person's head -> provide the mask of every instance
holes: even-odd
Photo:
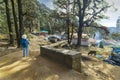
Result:
[[[22,36],[23,39],[26,39],[27,37],[26,33],[25,35],[24,33]]]

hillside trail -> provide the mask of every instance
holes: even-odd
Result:
[[[38,38],[36,39],[32,39],[30,43],[29,57],[25,58],[22,54],[22,50],[20,49],[13,48],[9,48],[8,53],[10,53],[1,57],[0,58],[0,80],[118,80],[120,79],[118,75],[118,79],[111,78],[111,75],[107,73],[107,74],[104,73],[99,71],[92,68],[93,66],[91,68],[91,62],[85,64],[90,64],[90,65],[86,66],[83,66],[83,73],[80,73],[73,70],[67,68],[60,64],[59,64],[41,56],[40,55],[39,42],[38,44],[39,40]],[[103,65],[101,69],[104,68]],[[108,66],[106,71],[108,71]],[[100,62],[97,64],[101,64]],[[119,74],[119,72],[117,69],[116,72],[117,70]]]
[[[46,58],[41,57],[40,54],[40,48],[38,42],[39,42],[38,39],[35,38],[30,40],[29,57],[25,58],[22,53],[22,49],[10,48],[9,48],[6,50],[7,54],[1,57],[0,58],[0,80],[83,80],[79,78],[81,78],[81,77],[78,72],[68,69],[62,65],[52,61]]]

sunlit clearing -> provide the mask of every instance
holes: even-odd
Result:
[[[59,78],[59,76],[57,75],[52,75],[48,77],[44,80],[58,80]]]
[[[8,76],[13,74],[26,68],[27,68],[30,64],[24,61],[25,62],[21,61],[17,61],[12,64],[7,65],[0,68],[0,79]]]
[[[5,59],[5,60],[0,61],[0,66],[7,64],[10,60],[9,59]],[[4,61],[4,62],[3,63],[3,61]]]

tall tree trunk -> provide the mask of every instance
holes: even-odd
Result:
[[[84,25],[83,24],[85,13],[85,12],[87,5],[86,5],[88,2],[88,0],[83,0],[82,2],[84,3],[82,4],[83,6],[81,9],[81,4],[80,0],[78,0],[79,13],[79,22],[78,35],[78,44],[77,42],[78,46],[81,46],[81,42],[82,34],[82,29]]]
[[[19,25],[20,37],[20,41],[24,32],[23,22],[22,9],[22,5],[21,0],[17,0],[18,2],[18,8],[19,20]]]
[[[80,0],[77,0],[78,1],[78,7],[79,7],[79,27],[78,27],[78,41],[77,41],[77,44],[79,48],[81,46],[81,38],[82,38],[82,27],[83,27],[83,24],[82,23],[83,23],[83,19],[82,19],[82,13],[81,13],[81,3],[80,3]],[[81,66],[81,56],[80,56],[80,66]],[[80,72],[82,72],[82,67],[80,67]],[[82,55],[82,54],[81,54]]]
[[[12,8],[13,15],[15,28],[16,33],[17,45],[18,49],[20,46],[20,41],[18,28],[17,21],[17,17],[16,16],[14,4],[14,0],[11,0]]]
[[[66,22],[67,26],[68,30],[67,28],[67,33],[68,35],[67,34],[68,39],[68,43],[70,46],[70,31],[69,22],[70,24],[69,15],[69,5],[70,1],[68,0],[67,7],[67,18]]]
[[[4,0],[6,9],[7,22],[9,31],[10,40],[10,44],[12,44],[13,46],[14,42],[13,32],[11,24],[10,14],[9,7],[8,0]]]
[[[72,31],[70,37],[70,44],[72,42],[74,30],[74,24],[72,22],[71,28],[72,26]],[[74,17],[75,15],[75,3],[76,5],[75,1],[76,0],[74,0],[73,7],[73,12],[72,10]]]
[[[72,23],[71,27],[72,29],[70,37],[70,43],[72,42],[73,36],[73,31],[74,33],[73,29],[74,31],[73,25]]]
[[[78,0],[79,13],[78,16],[79,14],[79,21],[78,34],[78,40],[77,45],[80,46],[81,46],[81,42],[82,34],[82,30],[83,24],[81,23],[83,23],[81,10],[81,5],[80,0]]]
[[[49,32],[51,34],[52,34],[52,30],[50,22],[48,22]]]

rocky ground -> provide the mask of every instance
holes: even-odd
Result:
[[[94,56],[88,56],[87,54],[89,49],[87,48],[83,48],[80,50],[82,53],[82,73],[77,72],[73,70],[67,68],[63,65],[59,64],[41,56],[40,55],[40,51],[39,46],[42,45],[46,44],[50,44],[51,43],[47,43],[43,37],[33,36],[33,39],[30,40],[30,47],[29,52],[30,54],[28,58],[26,58],[22,57],[22,51],[21,49],[17,49],[14,47],[4,48],[0,53],[2,53],[2,55],[5,51],[6,55],[0,57],[0,80],[120,80],[119,71],[120,73],[120,67],[118,66],[114,66],[106,63],[101,60],[103,59],[99,59]],[[103,52],[100,54],[104,54],[105,58],[109,53],[109,49],[107,48],[104,49],[104,50],[96,48],[89,48],[93,50],[96,49],[98,49],[99,52]],[[0,44],[4,44],[6,43],[1,42]],[[1,47],[3,48],[3,46]]]

